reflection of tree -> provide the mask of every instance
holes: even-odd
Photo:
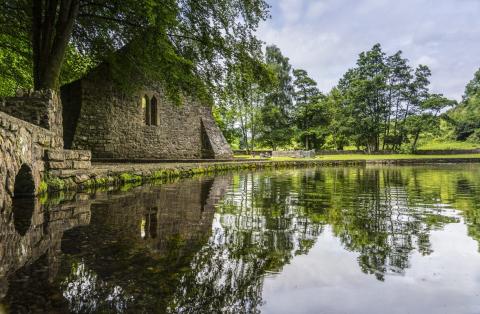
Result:
[[[298,199],[292,185],[296,185],[301,176],[272,176],[248,173],[234,178],[233,191],[225,197],[223,202],[218,206],[213,225],[213,233],[207,244],[196,255],[191,264],[191,270],[183,276],[171,307],[172,312],[191,313],[205,312],[244,313],[256,313],[262,303],[262,295],[263,281],[266,274],[280,272],[285,264],[289,263],[296,254],[306,254],[322,230],[322,225],[318,222],[310,219],[304,207],[298,205]]]
[[[335,235],[339,237],[346,248],[359,253],[359,264],[363,272],[373,274],[380,280],[384,280],[385,274],[402,274],[409,265],[409,257],[413,250],[417,250],[424,255],[432,253],[429,236],[432,227],[439,227],[444,224],[456,220],[442,215],[440,211],[430,206],[411,205],[411,200],[406,187],[408,179],[416,183],[415,172],[407,176],[403,175],[403,169],[397,168],[346,168],[325,170],[323,174],[327,177],[323,182],[314,180],[306,184],[316,186],[322,196],[329,195],[331,207],[327,214],[327,222],[332,225],[332,229]],[[417,185],[415,191],[422,193]]]
[[[411,254],[416,251],[426,255],[431,253],[430,232],[458,219],[452,208],[462,210],[471,236],[480,241],[480,178],[478,169],[416,167],[368,168],[331,168],[250,173],[212,179],[188,180],[156,187],[142,187],[126,193],[97,193],[92,201],[89,225],[70,229],[80,224],[75,217],[67,226],[64,215],[53,211],[32,225],[32,231],[51,236],[55,235],[54,227],[60,230],[55,250],[17,272],[8,292],[15,303],[22,304],[24,291],[41,291],[40,298],[29,300],[38,304],[43,300],[55,300],[43,307],[82,312],[117,312],[226,313],[257,312],[263,303],[262,294],[264,277],[278,273],[299,254],[308,254],[327,223],[346,249],[357,253],[359,266],[362,271],[384,281],[391,274],[403,274],[408,267]],[[12,259],[12,264],[25,260]],[[12,222],[9,228],[15,230]]]
[[[124,312],[127,308],[127,304],[133,301],[133,297],[126,295],[124,290],[119,286],[112,286],[105,282],[101,281],[95,273],[87,269],[84,263],[78,263],[72,262],[72,273],[63,281],[63,296],[70,306],[69,311],[74,313],[95,312],[98,308],[98,304],[106,303],[106,307],[115,312]]]

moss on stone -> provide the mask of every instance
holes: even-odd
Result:
[[[38,192],[39,194],[43,194],[48,191],[48,185],[46,181],[42,180],[39,185]]]
[[[50,191],[59,191],[64,190],[66,186],[65,181],[57,177],[46,177],[45,182],[47,185],[47,190]]]
[[[123,173],[119,175],[120,181],[123,183],[129,183],[140,182],[142,181],[142,177],[138,175],[129,173]]]

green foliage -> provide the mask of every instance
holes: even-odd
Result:
[[[339,124],[334,122],[334,128],[342,127],[341,135],[350,139],[358,148],[364,147],[368,151],[378,151],[383,149],[400,150],[403,144],[410,143],[409,149],[415,151],[421,133],[437,127],[439,122],[438,115],[445,107],[452,106],[455,102],[447,99],[441,95],[430,94],[428,86],[431,73],[428,67],[421,65],[414,70],[410,67],[400,51],[391,56],[386,56],[378,43],[371,50],[360,54],[356,67],[348,71],[340,81],[338,86],[334,93],[336,107],[333,120],[343,121]]]
[[[470,142],[480,143],[480,137],[478,136],[480,133],[480,69],[475,74],[473,79],[467,84],[462,102],[456,107],[448,112],[444,117],[454,128],[455,132],[455,137],[457,140],[464,141],[468,139]]]
[[[291,70],[291,66],[288,58],[283,55],[278,47],[274,46],[267,46],[266,51],[266,64],[272,72],[275,79],[275,83],[272,89],[265,97],[265,105],[261,108],[262,126],[261,133],[259,138],[261,142],[275,150],[278,147],[288,145],[291,141],[291,137],[292,131],[291,126],[293,111],[293,104],[294,88],[292,83]]]
[[[317,84],[313,79],[309,77],[307,71],[300,69],[296,69],[292,72],[295,78],[294,84],[295,90],[294,94],[295,102],[295,122],[298,130],[297,135],[298,139],[302,143],[304,148],[308,150],[313,148],[320,149],[325,143],[328,133],[329,113],[325,97],[317,88]]]
[[[44,0],[3,0],[0,15],[0,35],[2,46],[0,57],[0,68],[15,59],[15,67],[4,67],[7,79],[1,78],[0,92],[10,95],[16,87],[55,88],[60,84],[82,75],[92,66],[104,61],[109,64],[113,75],[119,85],[133,89],[149,82],[160,82],[172,99],[179,101],[185,91],[208,102],[222,87],[225,71],[241,54],[258,63],[257,54],[262,45],[254,35],[259,23],[268,17],[268,6],[265,1],[223,0],[201,0],[101,1],[79,0],[51,2],[49,7]]]

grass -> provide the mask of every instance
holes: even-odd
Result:
[[[463,154],[441,155],[424,155],[402,154],[374,155],[362,154],[343,154],[341,155],[329,155],[317,156],[316,159],[327,160],[388,160],[411,159],[431,159],[454,158],[480,158],[480,154]]]
[[[478,143],[463,142],[453,141],[445,141],[439,142],[435,141],[431,141],[420,145],[419,148],[421,150],[463,150],[461,149],[467,150],[480,148],[480,144]]]
[[[454,158],[480,158],[480,154],[466,154],[432,155],[424,155],[402,154],[375,155],[365,154],[341,154],[339,155],[324,155],[318,156],[314,158],[303,158],[281,157],[277,157],[269,158],[269,160],[276,161],[304,160],[389,160],[412,159],[431,159]],[[243,159],[247,159],[251,160],[260,159],[259,157],[254,157],[247,155],[236,155],[235,158]]]

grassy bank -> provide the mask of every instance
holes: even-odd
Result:
[[[348,154],[332,155],[318,156],[312,159],[278,158],[262,159],[252,158],[241,161],[231,162],[187,163],[154,163],[94,164],[91,169],[62,173],[49,173],[41,184],[43,190],[50,192],[73,190],[80,191],[102,187],[132,185],[140,185],[144,183],[157,180],[188,177],[205,174],[214,174],[229,171],[271,169],[315,167],[338,166],[363,166],[367,164],[410,164],[480,162],[480,154],[446,155],[378,155]]]
[[[433,159],[461,159],[480,158],[480,154],[466,154],[444,155],[425,155],[403,154],[374,155],[370,154],[343,154],[341,155],[330,155],[318,156],[314,159],[329,160],[391,160],[399,160],[416,159],[420,160]]]
[[[440,155],[427,155],[405,154],[347,154],[329,155],[324,155],[318,156],[314,158],[308,158],[302,159],[286,157],[276,157],[268,158],[268,160],[275,161],[309,160],[323,160],[328,161],[339,160],[343,161],[354,160],[363,160],[367,161],[372,160],[372,161],[379,160],[415,160],[442,159],[473,159],[477,158],[480,159],[480,154],[462,154]],[[262,158],[258,157],[253,157],[249,155],[236,155],[235,158],[242,159],[253,160]]]
[[[249,160],[238,162],[180,163],[135,163],[113,164],[93,164],[91,169],[62,172],[51,172],[47,174],[41,184],[44,190],[48,192],[67,191],[76,190],[80,191],[102,187],[130,185],[132,184],[137,185],[152,181],[167,179],[190,177],[197,175],[222,173],[228,171],[293,168],[300,167],[363,165],[366,163],[362,160],[322,160],[292,159],[290,160]]]

